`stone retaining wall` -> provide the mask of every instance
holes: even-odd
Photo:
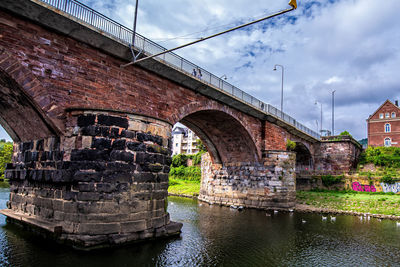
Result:
[[[294,153],[285,151],[266,151],[264,157],[263,163],[241,163],[228,165],[212,164],[209,154],[204,154],[202,158],[202,179],[199,200],[207,202],[211,204],[228,205],[237,205],[252,208],[260,208],[264,209],[279,208],[285,209],[294,207],[295,203],[295,176],[294,171],[296,159]]]

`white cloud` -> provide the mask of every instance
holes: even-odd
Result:
[[[340,77],[334,76],[330,78],[325,81],[324,83],[330,85],[330,84],[339,83],[343,81]]]

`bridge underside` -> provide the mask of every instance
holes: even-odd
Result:
[[[179,234],[182,224],[171,222],[167,212],[168,176],[170,163],[171,124],[144,116],[85,110],[71,110],[67,115],[66,131],[63,136],[56,136],[16,143],[14,149],[13,163],[7,165],[6,176],[10,181],[10,199],[7,210],[1,212],[15,221],[23,222],[46,231],[58,240],[72,243],[75,247],[84,249],[96,247],[117,245],[146,239]],[[200,196],[201,200],[214,204],[229,205],[233,204],[256,208],[293,208],[295,198],[294,167],[295,157],[288,152],[267,153],[259,162],[234,162],[219,164],[205,158],[202,164],[203,174]]]

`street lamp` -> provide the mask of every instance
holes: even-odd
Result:
[[[333,90],[332,93],[332,133],[333,137],[335,135],[334,132],[334,95],[336,91],[337,90]]]
[[[322,103],[321,103],[317,101],[315,101],[315,105],[317,105],[319,103],[321,108],[320,123],[320,132],[322,135],[322,128],[323,116]]]
[[[222,88],[223,86],[223,80],[221,79],[227,80],[227,76],[225,74],[220,77],[219,78],[219,88]]]
[[[283,112],[283,90],[284,74],[284,67],[282,65],[276,64],[275,65],[273,70],[276,71],[277,69],[276,70],[277,65],[279,67],[281,67],[282,73],[281,89],[281,112]]]

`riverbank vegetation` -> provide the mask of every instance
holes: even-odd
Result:
[[[317,191],[297,191],[297,203],[312,207],[321,208],[332,211],[349,211],[362,213],[379,214],[400,216],[400,195],[396,195],[392,193],[374,193],[366,192],[344,191],[328,191],[321,190]]]
[[[4,140],[0,140],[0,181],[4,181],[4,173],[6,164],[11,162],[12,155],[13,151],[13,146],[12,142],[7,142]],[[1,184],[0,186],[1,188]]]
[[[361,154],[359,164],[357,168],[357,176],[364,176],[370,179],[374,178],[386,183],[394,183],[400,181],[400,147],[369,147]]]
[[[188,196],[193,197],[198,196],[200,190],[201,174],[201,158],[204,153],[206,153],[206,149],[200,140],[197,140],[197,147],[199,150],[199,152],[193,155],[179,154],[173,156],[169,174],[169,187],[168,192],[171,194]]]

